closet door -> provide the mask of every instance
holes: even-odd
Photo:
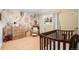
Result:
[[[66,12],[61,12],[59,15],[59,17],[61,25],[61,29],[66,30],[74,30],[77,26],[77,18],[78,18],[76,14],[75,16],[75,12],[71,11],[64,11]]]

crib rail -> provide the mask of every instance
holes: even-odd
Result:
[[[72,37],[74,31],[72,30],[59,30],[55,31],[58,32],[62,33],[63,39],[68,40]]]
[[[76,44],[74,43],[75,41],[74,39],[75,39],[76,35],[75,36],[73,36],[73,31],[72,30],[70,31],[70,30],[56,30],[51,32],[51,31],[47,33],[46,31],[46,36],[45,33],[40,34],[40,50],[65,50],[68,49],[68,50],[74,49],[74,45]],[[52,33],[52,34],[55,33],[56,36],[56,38],[52,38],[47,36],[48,35]],[[59,35],[58,35],[58,33],[61,33],[63,37],[63,39],[60,39],[58,38]],[[62,45],[62,46],[59,46]],[[63,43],[61,44],[61,43]],[[67,45],[69,45],[67,46]],[[72,37],[72,38],[71,37]],[[62,47],[62,48],[61,47]],[[67,48],[68,47],[68,48]]]
[[[79,35],[77,34],[76,34],[72,36],[70,40],[70,45],[69,49],[74,49],[75,51],[78,47],[77,48],[77,44],[79,41]]]

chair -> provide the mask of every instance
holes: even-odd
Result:
[[[31,35],[34,36],[40,35],[39,34],[39,26],[33,26],[31,31]]]

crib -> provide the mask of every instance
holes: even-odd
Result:
[[[75,45],[77,41],[76,42],[77,37],[74,33],[74,31],[72,30],[55,30],[51,31],[43,33],[40,34],[40,50],[74,50],[76,46]]]

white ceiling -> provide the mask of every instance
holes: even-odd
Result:
[[[21,11],[29,13],[44,13],[52,11],[56,12],[60,10],[58,9],[3,9],[1,10],[0,11],[0,12],[4,10],[11,11],[17,11],[15,10],[20,11]]]
[[[24,10],[21,10],[29,13],[41,13],[52,12],[50,11],[54,12],[58,12],[60,10],[56,9],[28,9]]]
[[[2,9],[1,11],[0,9],[0,12],[7,10],[8,11],[21,11],[26,12],[32,14],[33,13],[40,14],[53,12],[61,12],[63,10],[63,11],[72,10],[70,11],[74,10],[73,11],[78,9]]]

